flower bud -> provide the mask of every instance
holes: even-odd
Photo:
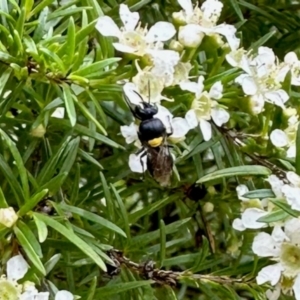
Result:
[[[18,220],[18,216],[15,212],[15,210],[11,207],[7,207],[9,208],[1,208],[0,211],[0,224],[4,225],[4,226],[9,228],[13,226],[16,222]]]
[[[38,125],[38,126],[33,129],[32,129],[30,134],[34,137],[41,138],[45,135],[46,131],[45,127],[41,124]]]

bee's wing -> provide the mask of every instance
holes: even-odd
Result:
[[[150,173],[157,182],[162,186],[168,186],[170,183],[170,181],[172,173],[173,163],[173,159],[169,150],[166,140],[165,140],[163,144],[157,148],[152,148],[150,147],[146,150],[148,150],[147,161],[147,166]]]

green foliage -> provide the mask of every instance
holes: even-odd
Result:
[[[236,197],[235,185],[248,179],[254,190],[248,193],[247,198],[262,198],[273,196],[265,182],[255,175],[267,176],[271,171],[263,166],[244,167],[244,151],[239,151],[216,129],[216,135],[210,142],[204,142],[198,129],[191,131],[185,140],[174,147],[177,153],[176,164],[180,180],[174,179],[170,188],[162,188],[149,176],[142,177],[131,172],[128,166],[128,155],[134,151],[119,134],[121,125],[130,124],[131,114],[122,98],[122,88],[118,83],[135,75],[136,71],[112,46],[112,39],[101,36],[95,29],[96,19],[104,13],[119,22],[118,8],[120,1],[79,0],[69,2],[48,0],[40,1],[0,1],[0,96],[1,139],[0,144],[0,207],[14,207],[20,218],[12,228],[0,228],[2,265],[12,255],[19,251],[25,256],[31,267],[25,278],[34,282],[43,290],[50,290],[53,296],[57,290],[66,289],[85,299],[243,299],[264,299],[264,290],[256,285],[254,279],[258,269],[266,263],[262,260],[253,265],[254,256],[250,251],[253,234],[245,234],[242,243],[239,234],[231,228],[232,220],[239,215],[240,204]],[[261,45],[268,45],[282,57],[288,50],[297,50],[299,46],[299,16],[294,10],[300,5],[287,1],[243,1],[229,0],[224,2],[222,21],[235,25],[240,30],[245,48],[257,49]],[[156,261],[156,267],[186,272],[176,287],[159,286],[150,278],[143,278],[136,271],[123,266],[120,275],[111,278],[106,272],[109,265],[116,264],[108,254],[111,248],[122,250],[125,256],[138,263],[149,260]],[[193,57],[194,75],[205,72],[208,76],[207,88],[221,78],[223,83],[231,81],[239,72],[234,69],[226,70],[223,65],[226,53],[219,49],[211,49],[207,58]],[[125,1],[132,10],[139,11],[143,24],[170,19],[171,13],[180,9],[175,0],[153,1]],[[191,101],[177,86],[166,91],[168,97],[175,97],[175,105],[170,106],[173,112],[181,116]],[[296,215],[294,211],[278,200],[273,203],[281,209],[262,218],[261,221],[272,222]],[[187,188],[197,181],[205,184],[209,191],[199,203],[187,198]],[[237,280],[229,284],[209,279],[193,278],[192,273],[199,274],[228,275]],[[237,89],[233,87],[224,92],[224,101],[239,97]],[[211,148],[216,158],[216,164],[203,159],[205,152]],[[236,120],[243,128],[247,127],[247,120],[236,110]],[[63,118],[52,117],[52,112],[63,106],[66,112]],[[208,201],[214,205],[214,211],[205,211],[204,206]],[[299,152],[297,150],[296,169],[299,175]],[[237,255],[238,245],[242,251]],[[300,145],[298,132],[297,147]],[[245,283],[239,280],[247,277]]]

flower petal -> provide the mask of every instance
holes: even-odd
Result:
[[[27,272],[29,267],[23,256],[19,254],[11,258],[7,261],[7,277],[9,280],[16,281],[24,277],[24,276]]]
[[[57,107],[51,115],[51,117],[53,117],[57,118],[62,119],[64,118],[65,108],[63,107]]]
[[[139,105],[143,100],[141,96],[139,94],[137,88],[135,84],[131,82],[128,82],[124,84],[123,89],[125,95],[131,103],[135,105]]]
[[[261,257],[278,257],[280,253],[280,245],[274,242],[273,238],[270,234],[263,232],[259,232],[255,237],[253,241],[252,247],[252,251],[256,254]]]
[[[211,139],[212,135],[212,129],[211,125],[208,121],[201,119],[203,120],[200,120],[199,124],[203,137],[203,138],[205,141],[209,141]]]
[[[173,24],[172,23],[160,21],[160,22],[155,23],[150,29],[146,36],[146,38],[147,42],[151,42],[150,43],[159,41],[162,42],[166,41],[170,39],[175,35],[176,31],[176,30]]]
[[[126,53],[130,53],[135,54],[137,50],[136,49],[136,48],[131,47],[127,45],[125,45],[121,43],[115,42],[116,43],[112,43],[115,49],[118,51]]]
[[[278,148],[285,147],[288,143],[288,138],[285,132],[279,129],[276,129],[272,131],[270,135],[270,139],[272,143],[275,147],[280,147]]]
[[[209,92],[209,96],[213,99],[217,100],[221,99],[223,95],[222,96],[223,90],[223,86],[221,81],[218,81],[214,83]]]
[[[286,176],[290,183],[294,185],[295,186],[296,186],[300,187],[300,176],[295,173],[295,172],[290,171],[288,172],[287,172]]]
[[[198,124],[198,121],[194,110],[192,109],[190,110],[186,113],[185,118],[190,128],[191,129],[195,128]]]
[[[290,52],[286,54],[284,58],[284,62],[292,65],[293,64],[297,62],[298,62],[298,58],[295,52]]]
[[[129,126],[125,125],[120,127],[121,133],[122,135],[125,139],[127,144],[133,143],[134,142],[138,139],[137,128],[136,124],[133,121]]]
[[[262,222],[257,222],[258,219],[268,214],[269,213],[265,211],[257,208],[248,208],[242,213],[241,218],[241,219],[245,228],[253,229],[257,229],[262,228],[267,226],[267,224]]]
[[[296,300],[300,300],[300,275],[299,273],[296,277],[296,278],[293,285],[293,289],[295,297]]]
[[[253,77],[246,74],[243,74],[239,76],[235,79],[235,82],[239,83],[242,87],[243,91],[246,95],[254,95],[257,93],[258,89],[257,85]]]
[[[190,129],[190,127],[186,119],[179,117],[175,117],[177,118],[172,119],[172,123],[173,133],[170,137],[171,138],[179,139],[185,137],[185,136],[188,132]]]
[[[191,0],[177,0],[179,4],[186,13],[188,15],[189,15],[193,13],[193,9],[192,2]]]
[[[242,201],[246,200],[246,201],[250,199],[243,197],[243,195],[249,192],[249,190],[247,186],[243,184],[241,184],[237,186],[236,189],[237,195],[239,200],[243,200]]]
[[[58,291],[55,296],[55,300],[74,300],[74,298],[73,294],[68,291],[64,290],[60,290],[62,291]]]
[[[189,24],[187,25],[179,27],[178,40],[183,46],[190,48],[197,48],[201,43],[205,35],[201,29],[202,28],[198,25],[194,24]]]
[[[107,16],[101,16],[98,20],[95,27],[103,36],[112,36],[120,38],[121,34],[121,32],[120,30],[113,20],[113,19]]]
[[[225,36],[231,50],[237,50],[239,47],[240,43],[240,39],[235,36],[236,32],[236,28],[232,25],[224,24],[220,24],[214,28],[214,32],[218,33],[224,36]]]
[[[133,31],[135,28],[139,20],[139,14],[136,12],[131,12],[128,7],[128,6],[124,4],[120,4],[119,13],[121,19],[124,26],[127,31]]]
[[[283,196],[282,191],[281,191],[284,184],[282,180],[281,180],[275,175],[270,175],[266,180],[271,186],[272,190],[274,193],[276,197],[281,198]]]
[[[288,148],[287,153],[287,158],[295,158],[296,154],[296,145],[292,145]]]
[[[220,127],[228,122],[230,118],[230,114],[224,109],[220,107],[215,107],[217,108],[212,108],[211,112],[211,116],[216,125]]]
[[[278,264],[271,265],[263,268],[258,274],[256,278],[257,284],[261,285],[267,282],[270,282],[273,286],[277,284],[279,282],[281,275],[282,270],[283,272],[283,268],[280,263],[276,263]]]
[[[146,162],[147,158],[146,154],[143,158],[142,156],[142,160],[143,166],[142,166],[140,158],[143,153],[141,153],[138,155],[134,154],[130,154],[129,159],[129,166],[132,172],[141,173],[145,172],[147,169],[147,164]]]
[[[237,218],[233,220],[232,226],[235,230],[242,231],[246,230],[246,228],[243,223],[241,219]]]
[[[266,92],[264,95],[270,102],[280,107],[284,108],[284,104],[289,98],[289,96],[284,90],[280,89],[276,91],[274,91]]]

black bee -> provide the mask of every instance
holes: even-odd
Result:
[[[173,163],[173,159],[169,149],[171,146],[167,142],[167,137],[172,135],[173,131],[171,127],[171,133],[167,133],[166,127],[159,118],[153,116],[158,113],[158,109],[156,105],[142,101],[140,105],[132,106],[129,101],[125,96],[126,101],[131,111],[135,118],[141,120],[138,131],[138,137],[142,144],[142,147],[136,154],[142,153],[140,157],[140,161],[143,168],[144,167],[142,158],[147,154],[147,168],[152,177],[162,186],[166,186],[170,185],[170,180],[172,175]]]

